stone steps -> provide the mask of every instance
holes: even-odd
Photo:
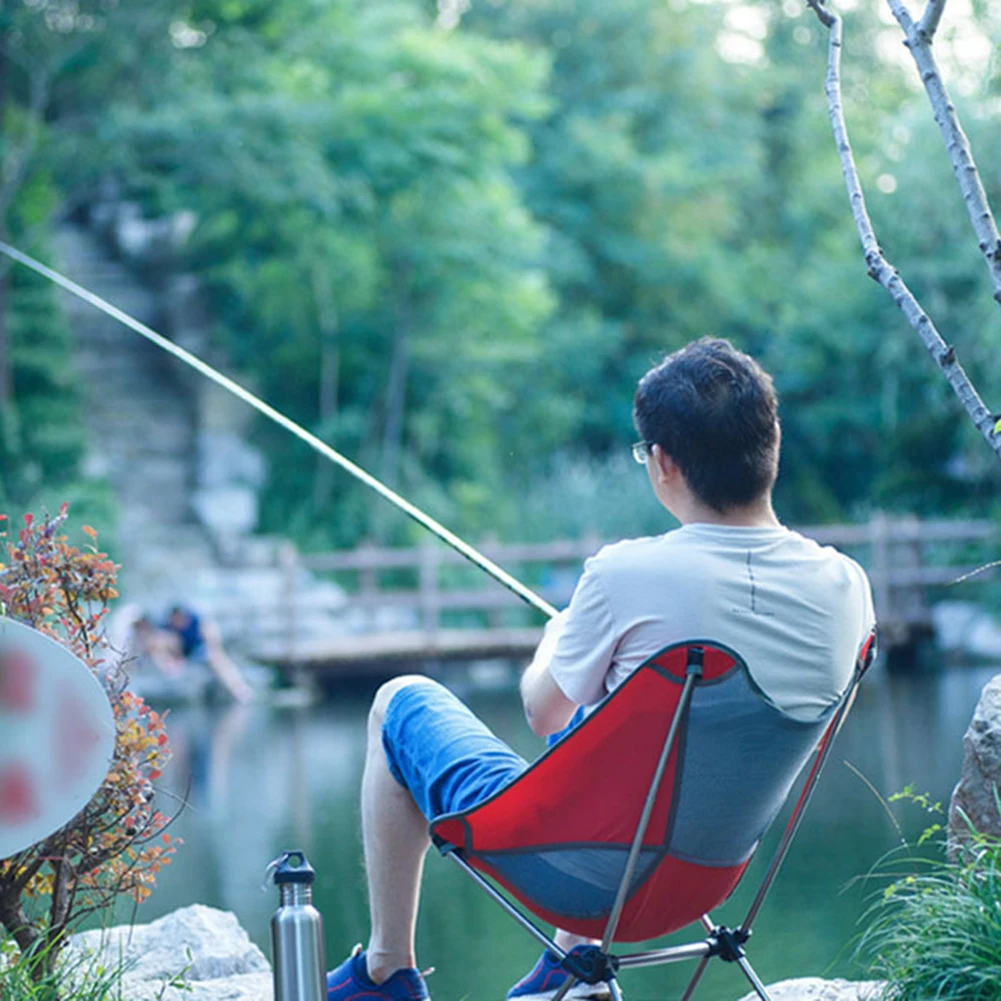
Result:
[[[131,592],[146,595],[150,589],[183,588],[183,573],[215,564],[214,554],[190,506],[195,477],[195,403],[189,386],[180,378],[179,365],[161,350],[115,320],[75,297],[66,296],[62,304],[75,340],[75,367],[84,400],[84,415],[89,439],[88,471],[105,477],[113,488],[118,509],[116,558],[123,563]],[[122,264],[112,258],[99,240],[82,227],[66,225],[57,233],[57,247],[66,275],[116,306],[155,328],[159,311],[156,296]]]

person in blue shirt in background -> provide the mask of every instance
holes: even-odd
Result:
[[[253,699],[253,691],[223,647],[220,631],[215,623],[200,616],[191,609],[181,605],[174,605],[159,630],[165,641],[161,644],[150,645],[149,652],[157,665],[167,674],[179,674],[187,663],[206,664],[221,684],[238,703],[247,703]]]

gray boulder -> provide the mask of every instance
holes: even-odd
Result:
[[[938,603],[931,608],[932,624],[937,644],[941,650],[951,653],[960,653],[991,660],[1001,657],[1001,624],[978,604],[968,602],[949,601]]]
[[[949,843],[953,850],[969,838],[969,828],[963,814],[978,832],[1001,837],[1001,823],[996,798],[997,791],[1001,791],[1001,673],[992,678],[984,688],[964,738],[964,758],[961,776],[952,796],[949,814]]]
[[[876,1001],[879,997],[884,985],[882,981],[867,981],[827,980],[813,977],[786,980],[767,987],[772,1001]],[[739,1001],[758,1001],[758,995],[752,991]]]
[[[86,980],[90,971],[98,967],[113,969],[120,965],[124,967],[121,996],[129,1001],[272,1001],[273,990],[270,966],[263,953],[253,944],[233,914],[201,905],[193,905],[174,912],[148,924],[85,932],[74,936],[63,958],[71,977]]]

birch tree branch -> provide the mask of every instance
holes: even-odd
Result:
[[[938,26],[947,0],[929,0],[924,13],[918,25],[918,33],[930,45]]]
[[[930,102],[944,142],[974,230],[992,278],[995,299],[1001,304],[1001,239],[967,138],[946,87],[932,49],[932,39],[947,0],[930,0],[921,21],[915,21],[901,0],[886,0],[905,36],[905,45],[911,53]]]
[[[997,455],[1001,458],[1001,434],[994,434],[995,418],[988,410],[956,357],[955,349],[944,341],[932,321],[898,273],[885,258],[879,245],[868,213],[844,118],[840,73],[842,42],[842,18],[824,7],[819,0],[806,0],[829,33],[828,64],[825,89],[832,129],[849,197],[852,213],[860,238],[869,276],[886,289],[920,337],[959,399],[970,418]]]

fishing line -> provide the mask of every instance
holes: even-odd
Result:
[[[0,240],[0,252],[37,273],[126,326],[211,380],[299,438],[312,448],[362,482],[525,601],[549,617],[554,616],[558,610],[487,557],[345,456],[237,383],[122,310],[61,274]]]

